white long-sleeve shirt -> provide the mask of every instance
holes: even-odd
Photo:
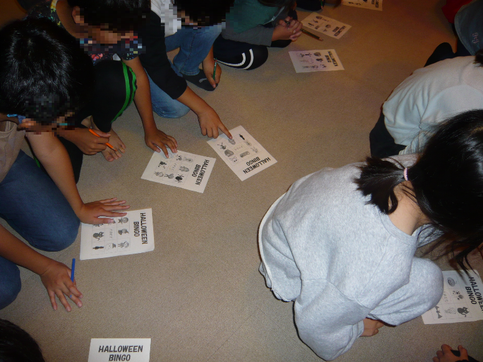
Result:
[[[383,106],[383,113],[385,117],[385,124],[388,131],[394,139],[396,144],[408,146],[399,153],[406,154],[419,152],[433,133],[436,126],[448,118],[465,111],[483,108],[483,68],[474,63],[474,56],[468,56],[444,60],[414,71],[413,74],[396,87]]]

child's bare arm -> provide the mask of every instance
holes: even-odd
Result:
[[[17,238],[0,225],[0,256],[18,265],[26,268],[39,275],[43,283],[47,290],[53,309],[57,311],[57,306],[56,295],[67,311],[71,311],[71,308],[65,297],[67,294],[78,307],[82,306],[81,298],[82,294],[77,288],[75,282],[71,282],[71,270],[65,265],[40,254],[23,242]]]
[[[231,139],[232,136],[212,107],[211,107],[188,87],[187,87],[185,91],[177,100],[189,107],[197,115],[201,130],[201,133],[210,137],[217,138],[220,130]]]
[[[214,59],[213,46],[212,46],[209,53],[205,58],[202,63],[202,67],[205,75],[212,86],[216,88],[220,81],[222,71],[221,66],[218,65]]]
[[[168,156],[167,148],[170,148],[173,152],[177,152],[177,143],[174,137],[167,135],[158,129],[154,120],[151,99],[149,80],[144,69],[141,64],[138,56],[137,58],[130,60],[124,60],[125,64],[129,66],[132,69],[136,76],[137,89],[135,94],[134,101],[137,108],[143,124],[145,135],[145,141],[148,147],[157,152],[163,151],[166,156]]]
[[[86,223],[97,224],[113,222],[109,217],[124,215],[126,213],[117,213],[113,211],[126,209],[130,206],[124,205],[125,201],[118,201],[115,199],[110,199],[84,204],[78,192],[75,182],[71,163],[68,154],[64,147],[53,132],[43,132],[41,133],[27,132],[27,137],[30,142],[35,154],[46,170],[49,175],[65,197],[80,220]],[[108,218],[100,218],[100,216],[106,217]]]

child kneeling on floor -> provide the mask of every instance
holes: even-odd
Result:
[[[260,268],[267,285],[278,299],[294,302],[295,321],[300,338],[322,359],[331,360],[348,351],[359,336],[373,336],[385,324],[396,326],[419,316],[436,305],[442,296],[443,282],[441,270],[432,261],[415,256],[417,248],[432,242],[431,251],[437,246],[446,246],[445,252],[464,269],[467,264],[467,255],[481,245],[483,238],[483,126],[483,109],[459,114],[444,123],[428,142],[422,154],[398,156],[391,159],[368,158],[365,163],[352,164],[336,169],[324,169],[296,181],[287,192],[273,204],[261,222],[259,233],[259,245],[262,262]]]
[[[83,202],[76,187],[73,170],[67,152],[54,133],[70,124],[74,113],[88,101],[94,73],[92,62],[68,33],[47,19],[28,19],[14,22],[0,30],[0,128],[0,217],[33,247],[30,247],[0,224],[0,309],[5,308],[15,300],[21,289],[20,265],[39,275],[46,289],[53,308],[57,309],[56,297],[68,311],[72,310],[66,298],[71,299],[78,307],[82,306],[81,293],[77,288],[75,280],[71,280],[71,270],[65,265],[39,253],[34,248],[49,252],[62,250],[70,246],[76,239],[80,222],[95,224],[114,222],[110,217],[126,215],[113,211],[129,208],[121,201],[110,199],[87,203]],[[31,148],[47,172],[42,171],[33,159],[25,154],[21,149],[24,138],[28,138]]]

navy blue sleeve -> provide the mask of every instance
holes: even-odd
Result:
[[[140,37],[142,40],[144,51],[140,56],[141,63],[149,76],[157,86],[165,92],[173,99],[179,98],[185,91],[187,87],[186,81],[175,73],[167,56],[165,41],[165,34],[164,27],[158,15],[151,11],[147,23],[139,32]]]

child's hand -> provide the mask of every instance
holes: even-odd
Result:
[[[361,335],[361,337],[369,337],[373,336],[379,332],[379,328],[383,327],[385,325],[381,321],[368,318],[363,319],[364,327],[364,331]]]
[[[112,199],[107,199],[84,204],[81,208],[77,213],[77,215],[81,221],[85,223],[94,224],[112,223],[115,221],[108,217],[118,217],[125,216],[127,213],[114,212],[116,211],[128,209],[130,206],[126,205],[124,200],[119,201],[115,198],[110,198]]]
[[[202,135],[206,136],[213,138],[217,138],[219,134],[218,128],[219,129],[232,140],[232,136],[228,130],[221,121],[217,113],[209,106],[204,112],[198,114],[198,119],[200,126]]]
[[[52,260],[45,271],[40,275],[42,282],[47,290],[53,309],[57,310],[56,296],[68,312],[70,312],[71,308],[65,296],[68,296],[79,308],[83,306],[80,298],[82,298],[82,293],[77,289],[75,281],[71,282],[71,270],[65,265],[54,260]]]
[[[216,88],[220,81],[221,77],[222,70],[220,64],[217,64],[216,68],[215,77],[213,77],[213,73],[215,68],[215,65],[216,61],[212,58],[207,57],[203,60],[202,64],[203,70],[207,79],[211,85],[215,88]]]
[[[146,132],[145,139],[146,145],[155,151],[160,153],[161,149],[167,158],[168,156],[168,152],[167,148],[170,148],[173,153],[177,153],[177,142],[174,137],[167,135],[163,132],[157,129],[155,131],[150,133]]]
[[[469,359],[467,350],[459,344],[458,349],[460,353],[460,356],[455,356],[452,351],[450,346],[445,344],[444,343],[441,347],[441,351],[437,351],[436,354],[437,356],[433,358],[433,362],[455,362],[461,360],[467,360]]]
[[[110,133],[106,133],[96,130],[96,133],[101,137],[97,137],[90,132],[88,128],[76,128],[71,130],[62,130],[58,132],[60,136],[75,144],[84,154],[89,155],[93,155],[106,149],[106,143],[109,142]]]
[[[288,17],[284,20],[279,20],[278,24],[275,28],[272,37],[272,41],[279,40],[290,40],[294,41],[298,39],[298,37],[302,34],[301,29],[303,24],[297,20],[292,19],[291,17]]]

